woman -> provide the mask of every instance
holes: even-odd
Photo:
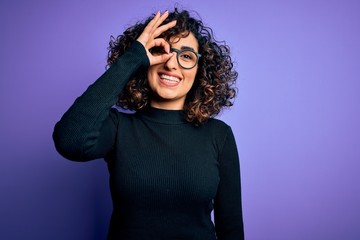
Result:
[[[110,42],[108,62],[109,69],[79,97],[56,125],[53,136],[57,150],[66,158],[77,161],[86,161],[99,158],[106,158],[110,175],[110,187],[113,203],[113,210],[107,239],[159,239],[239,240],[244,238],[242,217],[239,160],[235,140],[230,127],[221,121],[212,118],[225,106],[232,106],[231,99],[236,95],[233,87],[237,74],[233,69],[228,47],[213,40],[211,29],[204,26],[202,22],[190,16],[188,12],[175,9],[172,13],[156,14],[143,23],[139,23],[129,28],[120,36]],[[136,110],[134,114],[121,113],[112,107],[117,100],[117,104],[125,109]],[[214,208],[215,227],[211,220],[211,213]]]

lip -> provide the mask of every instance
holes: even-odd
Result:
[[[165,86],[170,87],[176,87],[182,80],[182,79],[179,75],[169,72],[158,72],[158,75],[160,83]],[[174,82],[163,80],[160,76],[162,75],[166,75],[178,78],[179,80],[179,82]]]

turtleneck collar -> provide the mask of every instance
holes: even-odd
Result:
[[[160,109],[152,107],[148,107],[144,109],[137,112],[137,115],[141,117],[150,121],[166,124],[180,124],[187,123],[184,116],[184,111],[182,110],[170,110]]]

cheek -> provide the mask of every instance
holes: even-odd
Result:
[[[152,77],[155,71],[155,70],[154,66],[150,66],[147,71],[147,75],[148,77]]]
[[[197,73],[197,67],[196,69],[192,69],[188,72],[186,74],[186,79],[188,79],[188,83],[192,85],[194,83]]]
[[[150,86],[152,86],[155,80],[157,73],[157,72],[154,66],[152,66],[148,68],[147,75],[148,82]]]

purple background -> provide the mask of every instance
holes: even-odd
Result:
[[[245,231],[248,240],[317,240],[360,239],[360,93],[360,2],[356,0],[236,1],[223,0],[212,4],[207,1],[180,1],[183,7],[198,11],[206,23],[213,28],[218,39],[225,40],[231,46],[239,75],[239,96],[232,110],[226,110],[220,117],[232,126],[237,140],[241,161]],[[53,126],[78,95],[104,71],[109,35],[119,35],[128,26],[158,10],[173,9],[171,1],[159,1],[135,0],[124,3],[120,1],[1,1],[0,8],[1,43],[0,120],[0,239],[65,239],[69,240],[90,239],[105,239],[111,208],[106,165],[100,160],[83,164],[67,161],[56,153],[51,137]]]

